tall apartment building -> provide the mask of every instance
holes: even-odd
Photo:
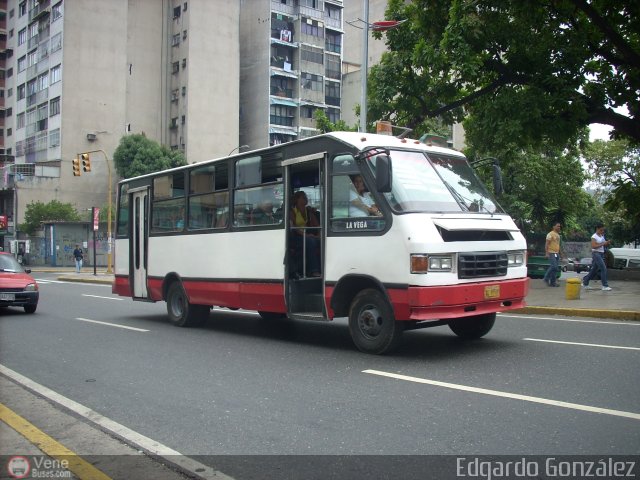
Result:
[[[12,238],[17,224],[23,222],[26,205],[33,201],[49,202],[54,199],[74,204],[79,211],[106,203],[108,195],[108,171],[111,167],[115,183],[116,173],[111,158],[123,135],[140,133],[167,146],[184,151],[189,163],[225,155],[238,146],[239,130],[238,122],[240,57],[239,46],[239,2],[214,0],[0,0],[0,64],[4,60],[0,82],[0,102],[4,100],[0,140],[4,140],[0,154],[0,214],[9,218],[8,228],[0,233]],[[92,172],[73,177],[71,161],[78,153],[91,151]]]
[[[341,118],[343,34],[343,0],[241,0],[240,18],[241,54],[240,93],[240,145],[246,145],[254,149],[312,136],[318,133],[314,112],[319,109],[323,110],[331,121],[335,122]]]

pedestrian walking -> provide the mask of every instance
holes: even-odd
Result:
[[[83,265],[83,252],[78,243],[76,246],[73,252],[73,254],[75,261],[76,269],[76,273],[80,273]]]
[[[559,266],[560,254],[560,234],[561,226],[560,222],[556,222],[553,226],[551,231],[546,235],[545,250],[545,254],[549,261],[549,266],[544,276],[543,280],[551,287],[559,287],[557,280],[557,274]]]
[[[589,285],[589,281],[596,276],[596,272],[600,272],[600,276],[602,284],[602,291],[610,291],[611,289],[608,284],[607,277],[607,268],[605,262],[605,247],[610,245],[610,241],[605,239],[605,229],[603,224],[598,223],[595,228],[595,233],[591,236],[592,259],[591,269],[583,279],[582,282],[582,286],[586,289],[592,289]]]

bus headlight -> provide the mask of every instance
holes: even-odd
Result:
[[[524,265],[525,261],[525,252],[523,251],[511,251],[507,253],[508,255],[508,267],[515,267]]]
[[[419,274],[423,274],[429,271],[433,271],[448,272],[452,271],[453,259],[451,254],[440,254],[436,255],[418,254],[411,254],[411,273]]]

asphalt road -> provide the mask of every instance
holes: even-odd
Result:
[[[446,327],[407,332],[400,350],[392,356],[372,356],[358,352],[351,343],[345,318],[329,323],[296,322],[268,323],[251,312],[213,311],[207,324],[200,329],[178,329],[167,322],[164,304],[139,303],[112,295],[109,286],[55,282],[55,274],[40,273],[41,299],[37,314],[27,316],[20,308],[0,311],[0,363],[42,385],[160,443],[189,456],[280,455],[638,455],[640,451],[640,391],[637,384],[640,361],[640,323],[588,319],[502,314],[486,338],[471,342],[461,341]],[[230,457],[197,457],[236,478],[255,478]]]

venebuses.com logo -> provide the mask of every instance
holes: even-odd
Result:
[[[10,477],[19,479],[26,478],[29,474],[31,470],[30,462],[26,457],[22,456],[14,456],[9,459],[7,466],[7,471]]]

